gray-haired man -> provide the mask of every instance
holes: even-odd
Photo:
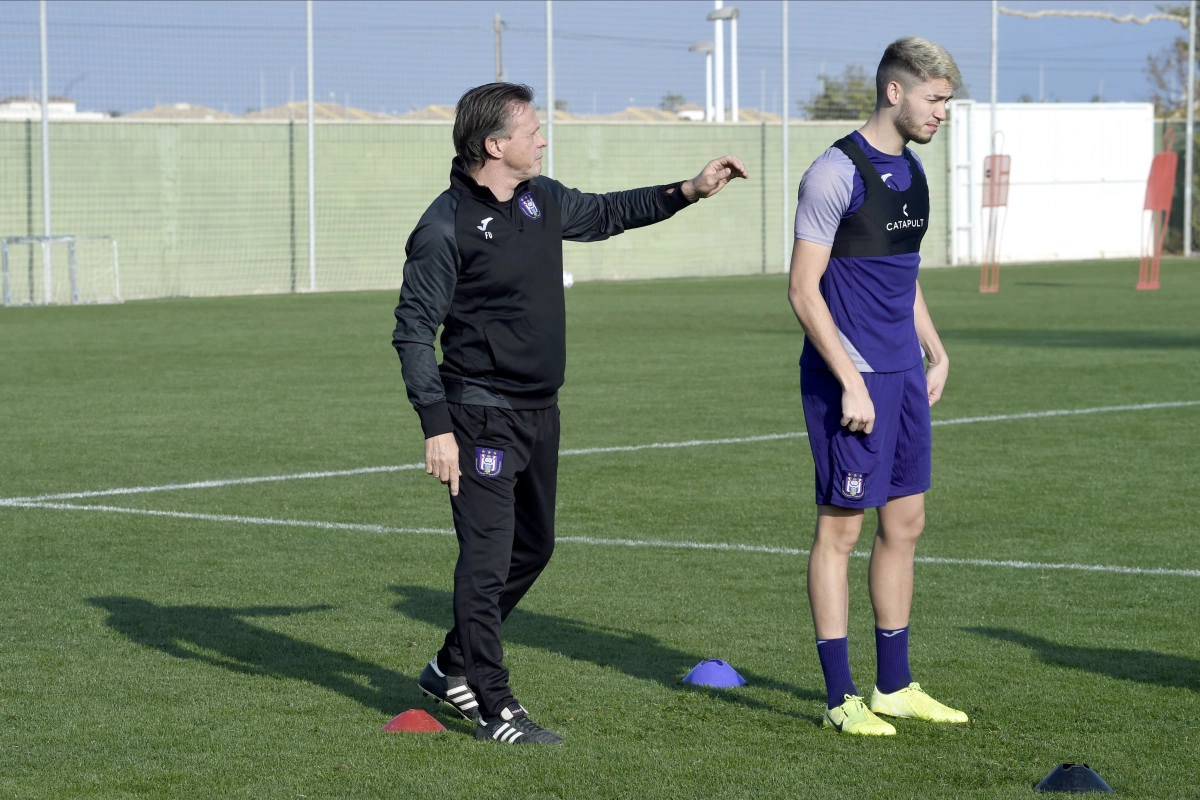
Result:
[[[475,737],[511,743],[557,744],[562,738],[532,722],[510,691],[500,638],[501,624],[545,568],[553,549],[559,429],[557,396],[565,371],[565,318],[561,241],[596,241],[666,219],[698,199],[714,195],[734,177],[746,177],[744,165],[731,155],[710,162],[694,180],[602,195],[582,193],[540,175],[543,139],[528,86],[495,82],[467,91],[458,103],[453,134],[456,151],[449,188],[432,203],[409,238],[393,343],[400,356],[404,381],[426,437],[426,471],[448,485],[460,552],[454,575],[454,626],[418,681],[425,694],[453,705],[466,719],[478,718]],[[433,344],[440,325],[443,362],[437,365]]]

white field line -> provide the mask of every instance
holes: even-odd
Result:
[[[216,522],[388,534],[420,534],[453,535],[453,529],[395,527],[378,525],[185,512],[105,506],[42,502],[23,502],[12,506],[20,508],[118,513]],[[1012,560],[968,559],[917,556],[915,562],[938,565],[956,565],[1041,570],[1060,570],[1159,576],[1200,577],[1200,569],[1145,568],[1071,563],[1053,563]],[[565,536],[555,539],[560,543],[573,543],[600,546],[722,551],[802,556],[810,553],[806,549],[733,543]],[[869,558],[869,552],[854,551],[854,557]]]
[[[389,534],[393,533],[408,534],[429,534],[454,535],[454,529],[426,528],[406,528],[354,523],[345,523],[220,514],[197,513],[150,509],[144,509],[99,505],[81,505],[62,503],[29,501],[9,504],[17,508],[46,509],[70,511],[93,511],[218,522],[286,527],[297,527]]]
[[[222,479],[173,484],[118,488],[103,490],[40,495],[35,497],[14,498],[0,499],[0,506],[11,505],[18,506],[33,502],[151,493],[167,491],[212,488],[228,486],[359,475],[377,473],[385,473],[425,468],[423,463],[401,465],[368,467],[343,470],[311,472],[230,479]]]
[[[0,498],[0,506],[20,506],[44,501],[77,499],[242,485],[415,470],[425,468],[423,463],[357,468],[353,469],[201,481],[186,483],[118,488],[103,490],[47,494],[30,497]],[[1127,411],[1138,411],[1200,406],[1200,400],[1181,401],[1031,412],[1013,414],[969,417],[932,421],[933,426],[956,425],[1021,420]],[[806,432],[790,432],[776,434],[619,446],[570,449],[560,450],[560,456],[569,456],[747,443],[803,438],[808,437]]]

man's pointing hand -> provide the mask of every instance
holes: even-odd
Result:
[[[733,178],[747,178],[748,174],[743,163],[736,156],[725,156],[709,162],[695,178],[684,182],[681,187],[681,191],[689,202],[713,196],[723,188]]]

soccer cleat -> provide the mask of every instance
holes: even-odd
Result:
[[[963,712],[949,707],[935,700],[922,690],[918,683],[912,682],[908,686],[891,693],[885,694],[874,688],[868,707],[874,713],[896,717],[913,718],[927,721],[949,723],[965,723],[969,721],[968,716]]]
[[[873,736],[895,736],[896,730],[891,724],[879,718],[867,708],[860,696],[846,694],[842,705],[827,709],[824,716],[823,726],[833,728],[842,733]]]
[[[423,693],[436,701],[450,704],[464,719],[475,720],[478,716],[478,703],[474,694],[467,684],[465,677],[444,675],[437,666],[436,656],[423,670],[418,680],[418,685]]]
[[[529,719],[524,709],[520,708],[515,713],[506,708],[501,711],[501,716],[486,720],[480,715],[474,734],[476,739],[486,739],[513,744],[543,744],[550,745],[563,743],[563,738],[557,734],[543,728]]]

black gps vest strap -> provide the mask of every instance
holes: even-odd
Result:
[[[831,258],[868,258],[917,253],[927,228],[930,208],[928,184],[923,172],[908,149],[904,148],[904,155],[909,165],[911,181],[908,190],[898,191],[887,186],[859,144],[849,135],[832,145],[847,155],[861,175],[866,192],[863,204],[857,212],[842,221],[836,233],[831,253]]]

